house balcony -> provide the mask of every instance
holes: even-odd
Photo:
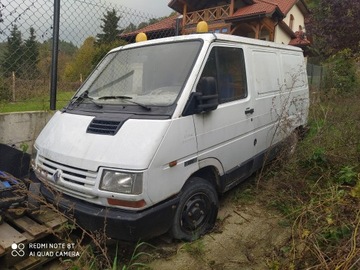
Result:
[[[189,25],[196,24],[201,21],[211,22],[219,20],[224,19],[232,15],[230,5],[222,5],[224,6],[219,6],[212,8],[205,9],[187,13],[184,18],[184,24],[185,26]]]

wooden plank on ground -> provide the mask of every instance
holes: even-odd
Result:
[[[13,268],[17,270],[28,269],[33,266],[34,266],[38,265],[41,260],[40,258],[33,257],[29,257],[24,260],[15,264],[13,267]]]
[[[23,216],[23,217],[16,219],[13,220],[13,223],[17,225],[20,228],[27,232],[31,235],[35,237],[36,237],[42,234],[47,233],[48,229],[48,228],[38,223],[26,216]]]
[[[49,208],[45,206],[41,206],[38,214],[33,214],[33,216],[36,220],[49,227],[53,229],[66,222],[66,218],[61,215],[62,214],[57,213]]]
[[[5,222],[4,223],[0,225],[0,244],[4,249],[8,249],[14,243],[19,243],[27,240],[25,236],[24,236],[18,231]]]
[[[44,264],[48,263],[48,262],[53,260],[57,258],[55,257],[39,257],[41,258],[34,257],[30,257],[26,259],[13,265],[11,269],[18,270],[30,270],[45,269],[49,269],[46,267],[44,267]]]
[[[29,233],[25,231],[25,232],[22,233],[25,238],[26,236],[27,241],[31,242],[31,241],[35,240],[35,237],[33,236]]]

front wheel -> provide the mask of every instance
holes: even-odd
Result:
[[[197,177],[193,177],[186,183],[181,192],[179,204],[176,211],[171,230],[171,233],[174,238],[187,241],[194,241],[214,227],[218,211],[218,198],[217,193],[213,185],[204,179]]]

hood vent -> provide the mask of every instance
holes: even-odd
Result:
[[[94,118],[87,128],[87,133],[97,134],[104,135],[112,135],[112,136],[116,134],[122,125],[125,121],[120,121],[102,120]]]

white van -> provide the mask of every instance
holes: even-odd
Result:
[[[35,142],[34,171],[42,183],[42,192],[45,197],[76,218],[76,222],[88,230],[105,232],[111,238],[134,241],[153,237],[169,232],[175,239],[194,240],[214,226],[218,210],[218,194],[225,192],[249,176],[271,158],[281,144],[292,134],[306,126],[309,102],[309,92],[303,52],[300,48],[229,35],[207,33],[166,38],[136,43],[117,48],[108,53],[81,87],[67,106],[54,115]]]

